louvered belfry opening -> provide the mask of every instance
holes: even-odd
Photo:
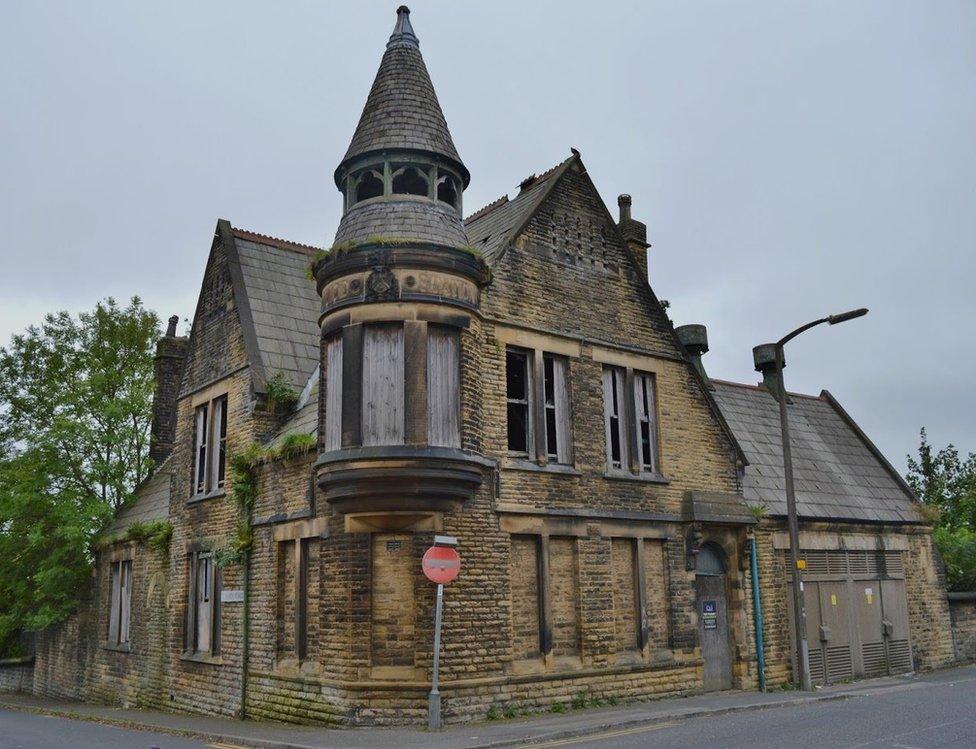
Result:
[[[465,369],[465,347],[480,327],[480,293],[490,278],[486,264],[469,246],[462,218],[462,193],[471,178],[456,149],[428,73],[407,8],[401,7],[350,145],[335,172],[335,184],[343,196],[343,213],[332,248],[317,259],[313,272],[322,301],[321,414],[323,441],[317,477],[327,499],[348,515],[369,516],[370,527],[387,527],[397,516],[397,530],[404,527],[403,513],[416,513],[414,528],[428,528],[437,513],[462,505],[482,483],[485,460],[479,456],[478,436],[465,429],[467,413],[476,424],[477,401],[466,401],[462,384],[478,375]]]

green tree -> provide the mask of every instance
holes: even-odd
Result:
[[[920,433],[920,444],[917,459],[909,456],[906,480],[922,502],[938,510],[940,518],[938,525],[948,529],[966,528],[976,532],[976,454],[971,453],[965,460],[961,459],[958,450],[951,444],[936,451],[928,441],[926,431],[923,427]]]
[[[976,454],[970,453],[966,459],[961,459],[957,450],[952,444],[936,451],[928,441],[924,427],[920,434],[920,444],[917,458],[908,455],[908,472],[906,479],[921,501],[938,511],[938,522],[933,535],[946,569],[947,587],[953,591],[976,590]]]
[[[8,347],[0,349],[0,654],[8,649],[20,630],[41,628],[64,618],[72,610],[91,570],[90,542],[131,496],[133,488],[149,474],[148,448],[152,409],[154,344],[158,334],[158,319],[135,298],[123,309],[111,298],[75,318],[65,312],[47,315],[43,323],[13,337]]]

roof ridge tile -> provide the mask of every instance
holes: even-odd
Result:
[[[486,215],[498,207],[509,202],[508,194],[505,194],[474,212],[464,219],[465,223],[472,222]]]
[[[281,249],[291,250],[301,252],[304,254],[313,254],[324,249],[319,247],[289,240],[234,227],[232,230],[235,237],[252,240],[265,245],[277,247]]]

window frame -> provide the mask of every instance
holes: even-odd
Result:
[[[533,358],[531,350],[515,347],[506,347],[505,354],[505,387],[506,409],[506,444],[509,455],[530,458],[534,455],[535,440],[534,395]],[[510,360],[515,357],[521,358],[523,365],[524,397],[520,398],[511,396],[509,387],[510,383],[509,366]],[[524,411],[525,450],[512,447],[511,411],[514,406]]]
[[[627,423],[628,419],[625,407],[627,401],[624,397],[626,390],[626,369],[616,366],[604,366],[602,375],[607,468],[611,471],[628,471],[629,445]],[[618,458],[614,458],[614,438],[615,433],[617,438]]]
[[[229,422],[229,398],[226,392],[203,401],[194,407],[192,464],[191,473],[191,499],[198,499],[220,494],[225,490],[226,482],[227,438]]]
[[[657,397],[656,376],[651,372],[635,371],[633,375],[634,379],[634,412],[635,464],[640,474],[660,475],[660,464],[658,438]],[[646,438],[649,461],[645,460],[645,439],[644,426],[648,429]]]
[[[197,550],[188,553],[188,582],[187,611],[184,635],[184,656],[191,658],[198,657],[211,657],[219,654],[220,617],[221,613],[220,600],[221,578],[219,569],[212,551]],[[200,616],[206,610],[210,618],[206,646],[201,648]],[[200,589],[201,562],[205,567],[204,589]]]
[[[542,401],[544,416],[543,424],[545,437],[545,457],[547,463],[558,465],[572,465],[572,412],[569,394],[569,362],[567,357],[542,351],[543,372]]]

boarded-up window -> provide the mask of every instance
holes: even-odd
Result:
[[[616,650],[621,651],[639,648],[639,602],[637,591],[636,543],[634,539],[626,538],[612,538],[611,556],[613,572],[614,627]]]
[[[323,445],[326,451],[339,449],[341,445],[342,423],[342,336],[336,335],[327,342],[325,358],[326,363],[325,405]]]
[[[636,423],[636,434],[638,454],[641,471],[657,473],[658,469],[656,412],[655,399],[654,378],[652,374],[634,373],[634,390]]]
[[[131,592],[132,586],[131,577],[132,565],[131,560],[123,560],[111,563],[110,597],[111,595],[108,639],[109,645],[123,645],[129,643],[129,631],[131,604]]]
[[[190,653],[209,654],[217,652],[217,633],[219,629],[219,577],[211,552],[196,552],[189,555],[188,615],[187,619],[186,648]]]
[[[428,435],[429,444],[448,447],[460,447],[460,382],[459,337],[455,329],[430,325],[428,329],[427,357]]]
[[[543,358],[545,411],[546,451],[548,461],[563,464],[571,463],[571,447],[570,414],[567,381],[567,359],[544,353]]]
[[[609,467],[617,469],[627,466],[627,446],[625,422],[624,389],[624,370],[614,367],[608,367],[603,370],[605,426],[607,450],[607,458]]]
[[[575,538],[551,537],[549,541],[549,597],[551,601],[552,619],[552,651],[554,656],[579,655],[580,649],[579,596],[578,585],[577,542]]]
[[[540,646],[539,541],[539,536],[512,536],[511,541],[510,573],[511,581],[513,637],[513,654],[516,659],[538,658],[541,652]]]
[[[296,588],[295,581],[295,555],[294,550],[296,541],[278,543],[277,576],[277,645],[279,656],[289,656],[293,654],[295,649],[294,627],[295,607],[296,602],[295,597]]]
[[[648,630],[648,638],[652,652],[668,648],[670,621],[669,576],[667,568],[667,554],[665,541],[645,539],[643,552]]]
[[[364,331],[362,373],[362,442],[364,446],[404,444],[404,342],[402,325],[384,325],[369,325]]]
[[[528,351],[513,349],[507,349],[506,355],[507,438],[509,451],[528,454],[532,449],[532,423],[531,378]]]
[[[377,533],[372,536],[372,666],[377,667],[413,667],[416,647],[416,602],[414,588],[414,574],[420,563],[414,560],[412,552],[412,536],[408,534],[387,534]]]

